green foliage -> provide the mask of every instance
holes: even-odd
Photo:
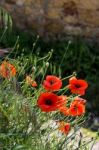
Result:
[[[12,29],[12,19],[10,15],[4,8],[0,7],[0,24],[3,30],[5,28]]]

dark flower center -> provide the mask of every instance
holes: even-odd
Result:
[[[55,83],[54,79],[53,81],[52,79],[50,82],[51,85]]]
[[[73,108],[76,112],[77,110],[77,106],[74,106]]]
[[[49,99],[48,98],[45,102],[45,104],[50,106],[51,104],[52,106],[52,101]]]
[[[5,71],[6,76],[8,76],[10,73],[10,71],[7,67]]]
[[[80,88],[82,86],[79,84],[75,84],[76,89],[77,88]]]

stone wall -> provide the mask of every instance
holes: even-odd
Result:
[[[5,8],[9,11],[13,18],[13,20],[17,27],[19,27],[23,29],[28,29],[34,31],[40,35],[41,36],[51,36],[56,35],[54,36],[67,35],[71,35],[75,36],[77,35],[89,38],[91,37],[94,38],[99,38],[99,0],[0,0],[0,5]]]

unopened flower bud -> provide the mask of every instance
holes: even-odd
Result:
[[[33,47],[35,47],[36,43],[33,43]]]
[[[33,73],[36,69],[36,67],[34,65],[32,68]]]
[[[46,67],[49,67],[49,62],[46,62]]]
[[[37,39],[39,39],[39,35],[37,35]]]
[[[72,42],[73,41],[69,41],[68,44],[71,44]]]
[[[53,52],[53,49],[51,49],[51,52]]]
[[[73,75],[76,76],[77,76],[77,74],[74,70]]]

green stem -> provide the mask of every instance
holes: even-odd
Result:
[[[0,110],[6,118],[8,120],[9,120],[8,116],[6,112],[0,104]]]
[[[0,39],[0,43],[1,42],[7,30],[7,26],[6,26]]]

